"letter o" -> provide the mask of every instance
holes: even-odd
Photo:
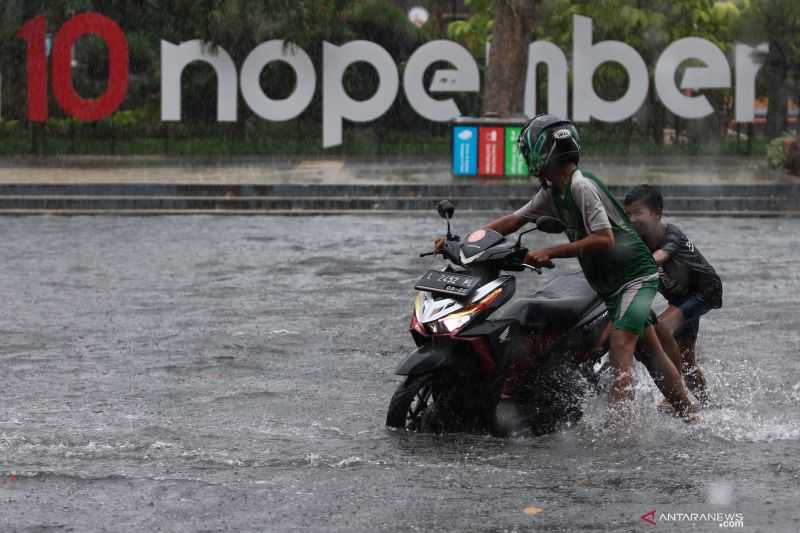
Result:
[[[244,99],[253,112],[265,119],[275,121],[286,121],[294,118],[305,110],[313,98],[316,84],[316,75],[312,61],[304,50],[296,46],[286,54],[284,50],[285,43],[281,40],[271,40],[256,47],[247,57],[242,68],[241,77],[241,88]],[[265,66],[274,61],[281,61],[287,64],[294,70],[297,80],[295,90],[291,95],[284,99],[277,100],[269,98],[262,89],[260,83],[260,76]]]

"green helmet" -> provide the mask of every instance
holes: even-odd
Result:
[[[518,147],[528,166],[530,175],[542,178],[542,171],[553,163],[568,160],[578,163],[580,154],[580,142],[577,130],[571,121],[558,118],[548,114],[539,114],[529,121],[521,131],[518,141]]]

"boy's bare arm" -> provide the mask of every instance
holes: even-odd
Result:
[[[529,221],[525,218],[514,213],[510,213],[492,222],[484,227],[484,229],[491,229],[505,236],[516,231]],[[434,244],[434,251],[438,251],[442,249],[445,241],[443,237],[439,237]]]
[[[511,213],[500,218],[485,226],[485,229],[491,229],[505,236],[516,231],[528,222],[528,220],[514,213]]]
[[[542,264],[548,262],[553,258],[562,258],[577,257],[584,254],[606,251],[612,249],[615,243],[615,239],[613,233],[610,229],[603,229],[592,233],[582,239],[571,243],[567,243],[529,252],[528,257],[536,263]]]
[[[526,263],[535,266],[552,266],[552,258],[562,258],[577,257],[584,254],[606,251],[612,249],[615,243],[613,232],[609,229],[603,229],[592,233],[584,238],[574,242],[554,246],[538,250],[530,251],[526,258]]]

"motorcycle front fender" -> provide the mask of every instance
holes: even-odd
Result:
[[[450,364],[450,358],[452,351],[452,345],[435,345],[430,343],[419,347],[408,355],[404,362],[396,369],[396,374],[405,376],[418,375],[432,372],[440,369]]]

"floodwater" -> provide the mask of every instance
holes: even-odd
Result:
[[[501,439],[480,435],[433,436],[389,431],[384,426],[385,409],[399,379],[392,372],[412,345],[407,329],[415,278],[439,260],[416,257],[443,228],[440,219],[428,214],[411,217],[243,218],[0,218],[3,242],[0,278],[0,529],[4,531],[625,531],[721,531],[719,518],[688,513],[741,513],[742,531],[800,532],[800,328],[799,219],[682,219],[676,220],[719,271],[725,283],[725,307],[704,317],[697,351],[716,403],[693,425],[657,412],[658,395],[643,371],[638,373],[636,409],[630,433],[610,434],[604,430],[606,398],[589,400],[583,421],[549,437]],[[575,269],[575,262],[562,260],[554,273],[518,275],[526,291],[548,277]],[[462,232],[487,221],[457,212],[454,227]],[[551,242],[561,237],[532,235],[529,244]],[[639,519],[653,509],[657,527]]]

